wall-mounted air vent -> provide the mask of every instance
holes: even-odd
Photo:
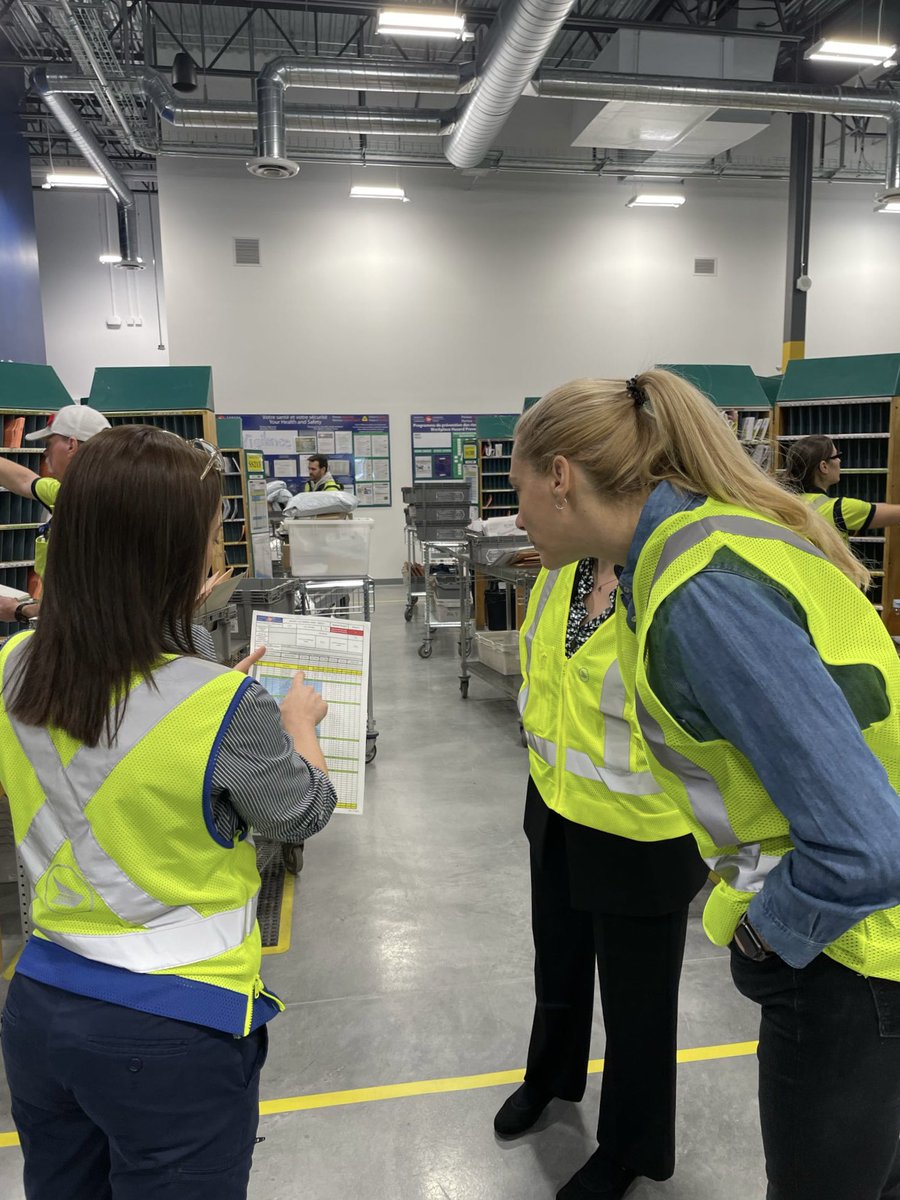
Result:
[[[695,258],[693,273],[699,276],[713,276],[717,275],[717,259],[713,258]]]
[[[258,238],[234,238],[234,260],[236,265],[260,265],[260,242]]]

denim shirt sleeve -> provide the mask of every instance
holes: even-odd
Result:
[[[648,651],[649,680],[660,700],[685,729],[700,739],[723,738],[738,748],[751,763],[777,808],[787,818],[795,848],[780,860],[749,907],[749,920],[776,952],[793,967],[802,967],[869,913],[900,904],[900,802],[880,762],[868,748],[844,692],[825,667],[792,603],[776,587],[731,571],[712,568],[692,577],[665,601],[651,627]]]

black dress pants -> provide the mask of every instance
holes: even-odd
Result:
[[[536,1004],[525,1079],[561,1098],[578,1102],[586,1087],[593,1008],[595,969],[599,971],[600,993],[606,1033],[606,1044],[598,1133],[599,1144],[612,1160],[650,1178],[664,1180],[674,1172],[677,1001],[688,914],[687,902],[675,911],[648,916],[581,910],[572,904],[565,830],[552,828],[569,824],[554,814],[539,850],[532,842],[531,869]],[[703,876],[692,862],[690,869],[695,880]]]
[[[795,970],[775,955],[756,964],[732,947],[732,974],[738,990],[761,1007],[759,1058],[759,1107],[768,1178],[768,1200],[900,1200],[900,982],[863,977],[821,954],[806,968]]]

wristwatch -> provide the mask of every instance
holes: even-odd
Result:
[[[20,602],[16,607],[14,613],[14,617],[17,624],[24,627],[29,625],[32,619],[25,615],[23,610],[28,607],[35,605],[35,601],[30,598]]]
[[[746,914],[744,914],[734,932],[733,939],[735,946],[744,957],[755,962],[762,962],[775,954],[758,932],[754,929]]]

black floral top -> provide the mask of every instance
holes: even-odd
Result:
[[[586,599],[593,590],[595,561],[591,558],[581,559],[577,568],[573,585],[570,609],[567,624],[565,649],[567,658],[572,656],[613,613],[615,605],[616,589],[611,593],[609,606],[594,619],[589,616],[586,605]]]

